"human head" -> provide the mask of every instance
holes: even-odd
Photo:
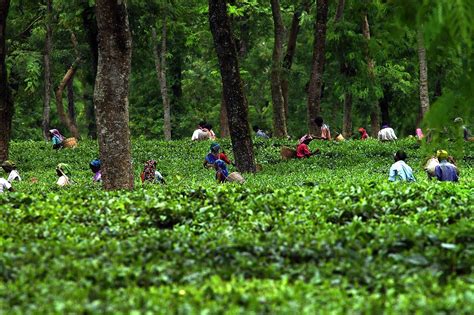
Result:
[[[227,168],[226,164],[223,160],[219,159],[215,161],[214,165],[216,170],[219,171],[223,171],[227,172]]]
[[[100,171],[101,167],[101,163],[100,159],[95,159],[91,161],[89,165],[91,170],[92,170],[93,173],[98,173],[96,172]]]
[[[204,121],[202,121],[198,123],[198,128],[205,128],[206,122]]]
[[[212,130],[212,124],[208,123],[205,123],[203,127],[208,130]]]
[[[257,126],[259,125],[254,125],[253,127],[253,131],[256,132],[257,132],[261,129]]]
[[[322,117],[319,116],[315,118],[314,121],[318,127],[321,127],[323,125],[323,121],[324,122]]]
[[[381,129],[388,128],[389,126],[388,122],[385,121],[383,122],[382,123]]]
[[[309,144],[313,139],[313,137],[312,136],[309,136],[305,137],[305,138],[302,143],[307,144],[305,145],[309,145]]]
[[[447,160],[449,155],[447,151],[445,150],[438,150],[436,153],[436,155],[439,161],[446,160]]]
[[[221,149],[219,144],[215,142],[213,142],[210,146],[210,151],[213,153],[217,154],[220,150]]]
[[[400,150],[396,152],[394,156],[395,161],[405,161],[407,158],[407,154],[402,150]]]
[[[59,163],[56,168],[56,172],[58,176],[64,176],[62,175],[69,176],[70,176],[71,172],[71,170],[68,164],[64,163]]]
[[[454,119],[454,123],[457,123],[462,124],[463,123],[463,119],[461,117],[457,117]]]
[[[11,172],[12,170],[16,169],[16,166],[14,162],[10,160],[5,160],[1,165],[5,172]]]
[[[363,133],[367,131],[365,129],[361,127],[362,128],[360,128],[357,130],[361,133]]]

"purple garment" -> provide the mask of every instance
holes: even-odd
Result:
[[[439,165],[438,164],[435,168],[435,174],[438,180],[443,181],[447,181],[456,182],[459,180],[456,167],[452,164],[446,161],[447,160],[442,160]]]
[[[101,172],[100,170],[94,174],[93,179],[94,182],[98,182],[101,181]]]

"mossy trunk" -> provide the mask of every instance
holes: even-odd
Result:
[[[133,173],[131,159],[131,148],[130,141],[128,101],[132,46],[126,3],[121,1],[96,0],[96,16],[97,20],[99,49],[97,75],[95,84],[94,101],[98,132],[100,158],[103,164],[102,171],[103,185],[106,190],[127,189],[133,189]]]

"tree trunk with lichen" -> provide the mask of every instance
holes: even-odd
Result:
[[[227,6],[225,0],[209,0],[209,22],[220,67],[224,98],[227,106],[227,114],[233,151],[237,168],[240,172],[250,172],[254,173],[256,170],[253,147],[248,120],[248,105],[244,93],[243,84],[240,76],[237,52],[235,42],[230,25],[229,18],[227,14]]]
[[[128,100],[129,88],[129,79],[131,68],[132,43],[126,4],[122,1],[96,0],[96,14],[98,30],[99,55],[94,94],[94,103],[97,123],[100,158],[103,164],[102,169],[103,186],[106,190],[133,189],[133,173],[131,159],[131,146],[130,141]]]
[[[13,103],[11,98],[7,75],[6,62],[5,64],[6,55],[5,34],[6,24],[9,8],[10,0],[0,0],[0,126],[1,124],[0,133],[0,162],[8,159],[9,151],[9,144],[11,136],[11,131],[13,112]]]

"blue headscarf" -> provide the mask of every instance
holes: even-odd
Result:
[[[90,162],[90,166],[96,168],[100,169],[101,167],[101,163],[100,159],[95,159]]]
[[[221,173],[227,178],[229,174],[228,172],[226,163],[222,160],[219,159],[215,161],[216,171],[216,176],[217,174],[217,173]]]

